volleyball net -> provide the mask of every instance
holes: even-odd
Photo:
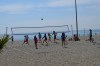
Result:
[[[70,32],[68,25],[63,25],[61,26],[49,26],[35,27],[12,27],[11,29],[12,35],[31,35],[38,34],[40,31],[41,34],[48,33],[53,33],[54,30],[55,32],[59,33],[66,32],[64,33]]]

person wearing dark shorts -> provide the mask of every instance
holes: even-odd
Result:
[[[47,45],[48,47],[47,37],[45,33],[44,36],[42,39],[44,39],[42,44],[43,46],[44,42],[47,43],[46,47]]]
[[[92,41],[92,30],[90,28],[89,32],[90,30],[90,36],[89,37],[91,43]]]
[[[64,46],[65,48],[65,42],[66,36],[65,38],[65,33],[63,32],[61,37],[62,43],[62,48]]]
[[[58,43],[56,41],[57,37],[56,39],[57,34],[54,30],[53,32],[54,38],[54,43]]]
[[[51,39],[52,35],[51,37],[50,33],[48,33],[48,37],[49,37],[48,41],[52,42]]]
[[[12,43],[13,45],[14,40],[13,36],[11,37]]]
[[[40,31],[38,35],[39,41],[40,43],[41,41],[41,36],[42,38]]]

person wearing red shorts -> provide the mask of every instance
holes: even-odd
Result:
[[[29,45],[28,40],[28,35],[26,36],[24,36],[24,40],[23,44],[25,44],[25,43]]]

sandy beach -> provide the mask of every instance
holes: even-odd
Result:
[[[38,43],[38,48],[40,49],[35,49],[35,47],[33,41],[30,41],[30,45],[24,44],[23,46],[22,43],[24,41],[15,41],[13,45],[12,44],[10,41],[7,43],[7,45],[0,54],[0,66],[100,66],[100,35],[95,35],[94,37],[93,35],[94,41],[93,43],[92,43],[88,41],[84,41],[89,37],[80,37],[81,41],[76,41],[78,42],[72,41],[67,42],[70,44],[66,45],[66,48],[63,48],[61,44],[61,42],[59,39],[58,44],[56,44],[49,42],[49,46],[41,45],[41,43]]]

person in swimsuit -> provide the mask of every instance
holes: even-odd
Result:
[[[42,38],[40,31],[38,35],[39,41],[40,43],[41,41],[41,36]]]
[[[12,43],[13,45],[14,40],[13,36],[11,37]]]
[[[91,43],[92,41],[92,30],[90,28],[89,32],[90,30],[90,34],[89,37]]]
[[[36,49],[38,49],[37,46],[38,39],[37,38],[35,34],[34,38],[34,42]]]
[[[51,39],[52,35],[51,37],[50,33],[48,33],[48,37],[49,37],[48,41],[52,42]]]
[[[64,46],[65,48],[65,37],[66,39],[65,34],[63,31],[61,38],[62,42],[62,48]]]
[[[46,47],[47,45],[48,47],[47,37],[45,33],[44,36],[42,39],[44,39],[42,44],[43,46],[44,42],[47,43]]]
[[[29,45],[28,40],[28,35],[26,35],[24,36],[24,40],[23,44],[25,44],[25,43]]]
[[[26,43],[26,36],[24,36],[24,40],[23,44]]]
[[[56,40],[57,33],[54,31],[53,30],[54,39],[54,43],[57,43]]]
[[[29,38],[27,34],[26,36],[26,44],[30,45],[29,44]]]

